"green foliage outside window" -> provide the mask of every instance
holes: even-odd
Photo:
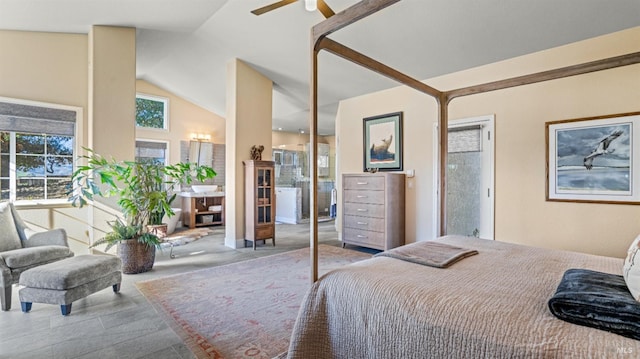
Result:
[[[164,129],[165,127],[165,102],[146,98],[136,97],[136,126],[142,127]]]
[[[15,146],[15,177],[13,181],[15,182],[16,200],[53,199],[67,197],[65,186],[70,183],[73,170],[73,136],[15,133],[15,143],[11,143],[11,132],[0,132],[0,199],[10,199],[11,176],[10,172],[11,162],[11,148]]]

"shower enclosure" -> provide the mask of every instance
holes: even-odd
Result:
[[[310,194],[309,157],[309,144],[301,145],[283,145],[273,149],[272,157],[275,163],[276,191],[277,199],[276,220],[285,223],[303,223],[308,222],[310,215]],[[326,144],[318,144],[318,197],[317,204],[319,220],[330,219],[331,197],[331,192],[335,185],[335,174],[333,168],[336,158],[330,154],[330,146]]]

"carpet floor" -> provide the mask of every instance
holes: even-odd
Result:
[[[309,248],[297,250],[255,259],[137,283],[137,287],[198,358],[272,358],[287,350],[290,337],[301,302],[310,284],[310,267]],[[320,274],[347,264],[370,258],[371,254],[325,245],[318,245]]]

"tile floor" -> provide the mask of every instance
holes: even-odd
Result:
[[[216,227],[213,234],[186,245],[173,248],[176,259],[169,259],[169,249],[157,253],[154,268],[150,272],[132,275],[124,275],[120,294],[115,294],[108,288],[73,303],[71,314],[65,317],[61,315],[59,306],[35,303],[30,313],[21,313],[17,292],[18,288],[13,286],[12,310],[0,313],[0,358],[102,358],[151,358],[155,359],[176,358],[193,358],[192,354],[177,335],[163,321],[154,309],[136,288],[135,282],[216,266],[307,247],[309,242],[309,224],[293,225],[279,224],[276,228],[276,247],[268,240],[265,245],[259,242],[256,252],[251,248],[232,249],[224,246],[224,228]],[[319,243],[340,246],[333,221],[319,223]]]

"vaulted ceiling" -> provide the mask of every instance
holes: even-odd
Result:
[[[250,11],[277,0],[0,0],[0,29],[34,31],[88,33],[92,24],[137,27],[137,76],[224,117],[225,113],[226,62],[238,57],[274,81],[273,128],[296,132],[308,128],[308,84],[310,64],[310,28],[325,18],[318,12],[305,12],[303,0],[256,17]],[[640,26],[640,1],[636,0],[512,0],[404,0],[380,12],[332,35],[333,39],[418,79],[425,79],[597,36],[633,27]],[[337,105],[340,100],[391,87],[398,84],[334,56],[320,54],[319,134],[333,134]],[[337,13],[354,4],[357,0],[324,0]]]

